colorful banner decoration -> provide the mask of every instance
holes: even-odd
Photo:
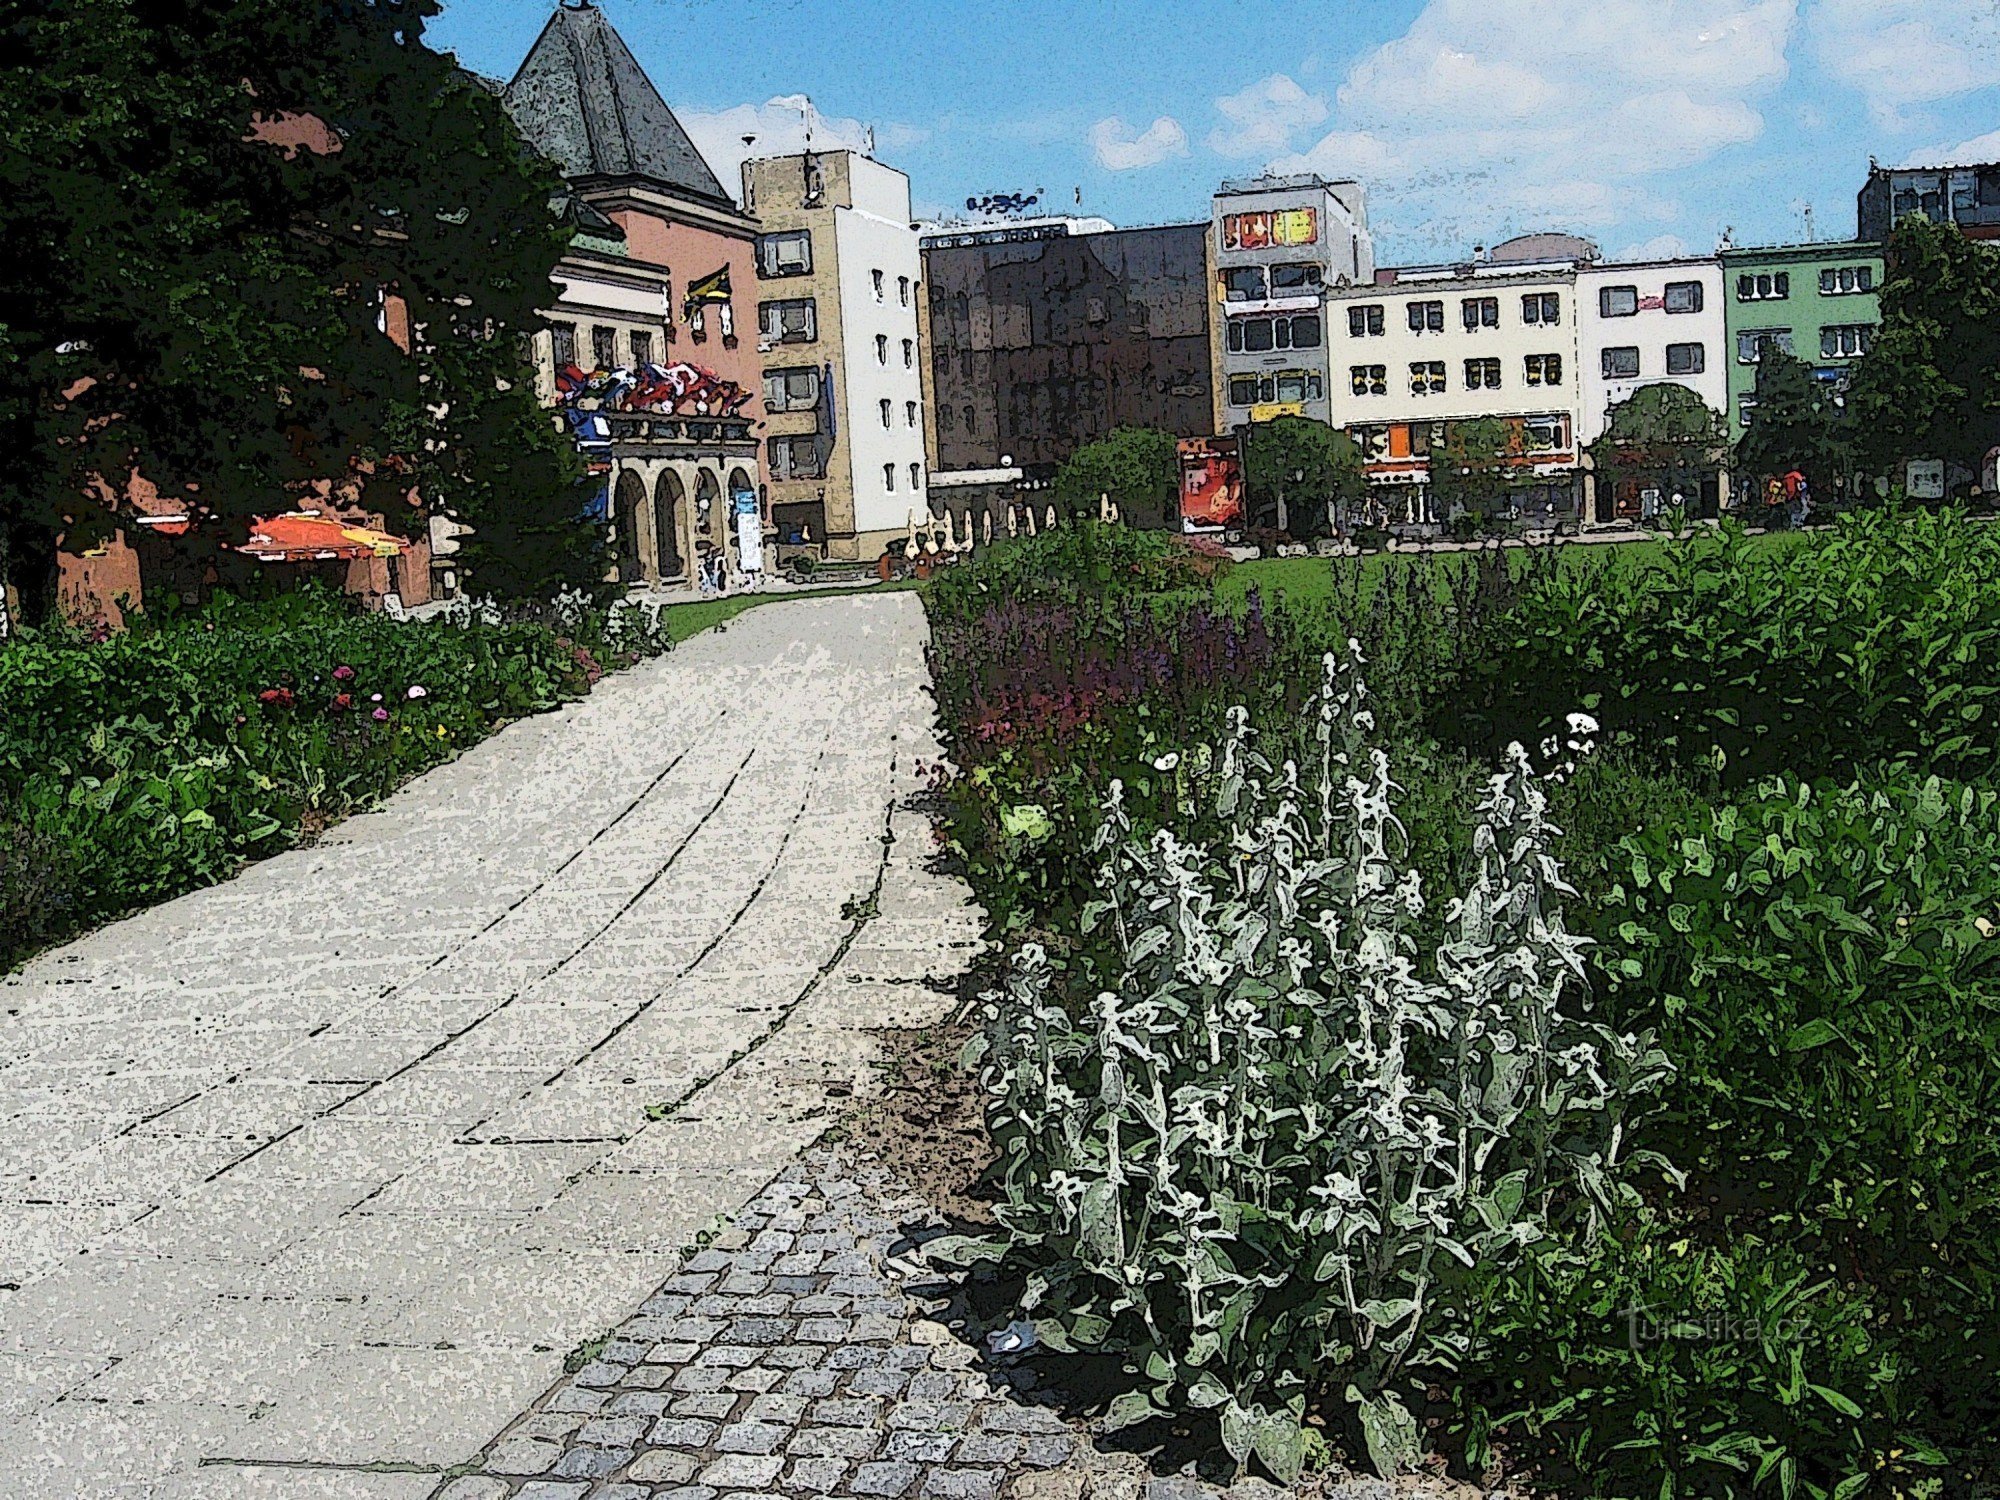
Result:
[[[752,393],[706,369],[683,362],[662,366],[651,362],[630,368],[586,372],[572,364],[557,371],[556,381],[559,398],[570,411],[573,428],[591,425],[577,418],[595,410],[654,413],[675,416],[728,417],[736,415],[751,398]]]
[[[1181,530],[1185,533],[1220,530],[1241,523],[1243,512],[1243,480],[1240,454],[1234,438],[1186,438],[1179,440]]]
[[[1246,250],[1316,244],[1318,240],[1317,209],[1307,208],[1226,215],[1223,221],[1223,249],[1228,250]]]
[[[684,299],[684,313],[705,304],[728,304],[732,296],[729,267],[724,267],[689,284],[686,289]]]

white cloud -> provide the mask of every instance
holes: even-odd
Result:
[[[1431,0],[1404,34],[1357,60],[1339,86],[1325,135],[1304,151],[1278,155],[1273,169],[1361,177],[1377,189],[1370,208],[1380,230],[1418,241],[1426,253],[1453,255],[1517,232],[1547,227],[1588,231],[1668,220],[1680,209],[1649,182],[1653,175],[1698,164],[1729,147],[1757,139],[1764,131],[1763,105],[1785,80],[1800,0],[1437,0]]]
[[[810,143],[818,149],[867,149],[869,125],[856,118],[823,116],[804,94],[773,97],[762,104],[744,104],[717,111],[681,110],[676,115],[731,196],[740,196],[740,166],[746,159],[793,154],[806,149],[810,119]],[[879,154],[901,150],[925,140],[929,132],[914,126],[890,122],[877,129],[874,145]],[[754,138],[746,146],[744,136]]]
[[[2000,129],[1954,145],[1935,146],[1911,153],[1902,164],[1909,167],[1974,164],[2000,161]]]
[[[1226,157],[1266,156],[1290,148],[1297,133],[1322,123],[1328,118],[1329,110],[1324,97],[1308,93],[1286,74],[1272,74],[1235,94],[1216,99],[1216,108],[1230,124],[1210,133],[1207,143],[1211,150]]]
[[[1857,90],[1878,122],[1889,127],[1901,123],[1909,109],[2000,82],[2000,9],[1990,0],[1815,0],[1808,17],[1817,59],[1832,77]]]
[[[1088,134],[1097,162],[1107,170],[1120,171],[1148,168],[1174,157],[1185,156],[1188,151],[1186,132],[1178,121],[1168,116],[1158,117],[1142,132],[1136,134],[1124,120],[1115,116],[1097,121]]]
[[[1628,245],[1619,252],[1616,259],[1630,261],[1663,260],[1685,258],[1692,253],[1687,243],[1679,236],[1672,234],[1662,234],[1638,243]]]

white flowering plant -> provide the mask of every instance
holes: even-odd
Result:
[[[1113,782],[1091,851],[1098,864],[1083,936],[1112,955],[1095,993],[1075,995],[1039,944],[1012,953],[1003,990],[989,997],[980,1056],[1007,1240],[987,1248],[1027,1274],[1022,1313],[1045,1346],[1121,1352],[1145,1384],[1112,1404],[1110,1426],[1190,1409],[1217,1411],[1227,1451],[1289,1480],[1301,1469],[1308,1398],[1342,1397],[1373,1464],[1387,1475],[1420,1456],[1418,1426],[1404,1398],[1414,1375],[1458,1370],[1468,1353],[1463,1301],[1634,1194],[1622,1145],[1628,1115],[1671,1071],[1650,1034],[1619,1034],[1587,1017],[1580,939],[1566,931],[1545,797],[1520,746],[1511,747],[1477,807],[1471,885],[1446,910],[1446,940],[1425,962],[1411,933],[1426,900],[1418,873],[1407,866],[1389,759],[1376,740],[1356,644],[1326,657],[1314,732],[1299,760],[1274,765],[1259,752],[1247,711],[1232,710],[1223,743],[1161,758],[1188,824],[1201,797],[1222,837],[1186,843],[1169,827],[1141,836]]]

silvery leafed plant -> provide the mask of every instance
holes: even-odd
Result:
[[[1003,993],[990,997],[983,1074],[1005,1196],[1006,1257],[1027,1273],[1023,1312],[1047,1346],[1122,1350],[1146,1385],[1113,1404],[1113,1424],[1183,1408],[1218,1409],[1227,1449],[1289,1479],[1301,1467],[1307,1394],[1330,1391],[1351,1401],[1375,1465],[1388,1473],[1418,1456],[1417,1423],[1400,1395],[1413,1371],[1448,1372],[1465,1352],[1461,1298],[1554,1243],[1552,1231],[1567,1215],[1590,1221],[1616,1201],[1623,1116],[1669,1069],[1650,1036],[1619,1035],[1583,1017],[1582,941],[1565,931],[1545,800],[1522,749],[1512,746],[1477,808],[1471,888],[1447,910],[1447,940],[1425,964],[1411,932],[1425,901],[1416,871],[1406,868],[1387,754],[1376,745],[1355,645],[1344,663],[1329,654],[1304,763],[1266,760],[1244,709],[1232,710],[1221,747],[1163,758],[1160,770],[1180,783],[1183,813],[1209,798],[1224,837],[1189,843],[1167,828],[1140,837],[1113,782],[1094,843],[1098,896],[1083,915],[1088,937],[1108,942],[1113,983],[1094,996],[1066,994],[1043,948],[1029,943],[1012,955]]]

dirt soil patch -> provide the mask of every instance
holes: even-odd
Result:
[[[968,1004],[952,1021],[936,1026],[876,1032],[886,1050],[879,1095],[862,1103],[837,1130],[837,1137],[877,1156],[888,1171],[948,1218],[972,1228],[994,1225],[990,1196],[979,1179],[995,1156],[983,1117],[983,1098],[976,1074],[960,1064],[961,1054],[978,1029]]]

